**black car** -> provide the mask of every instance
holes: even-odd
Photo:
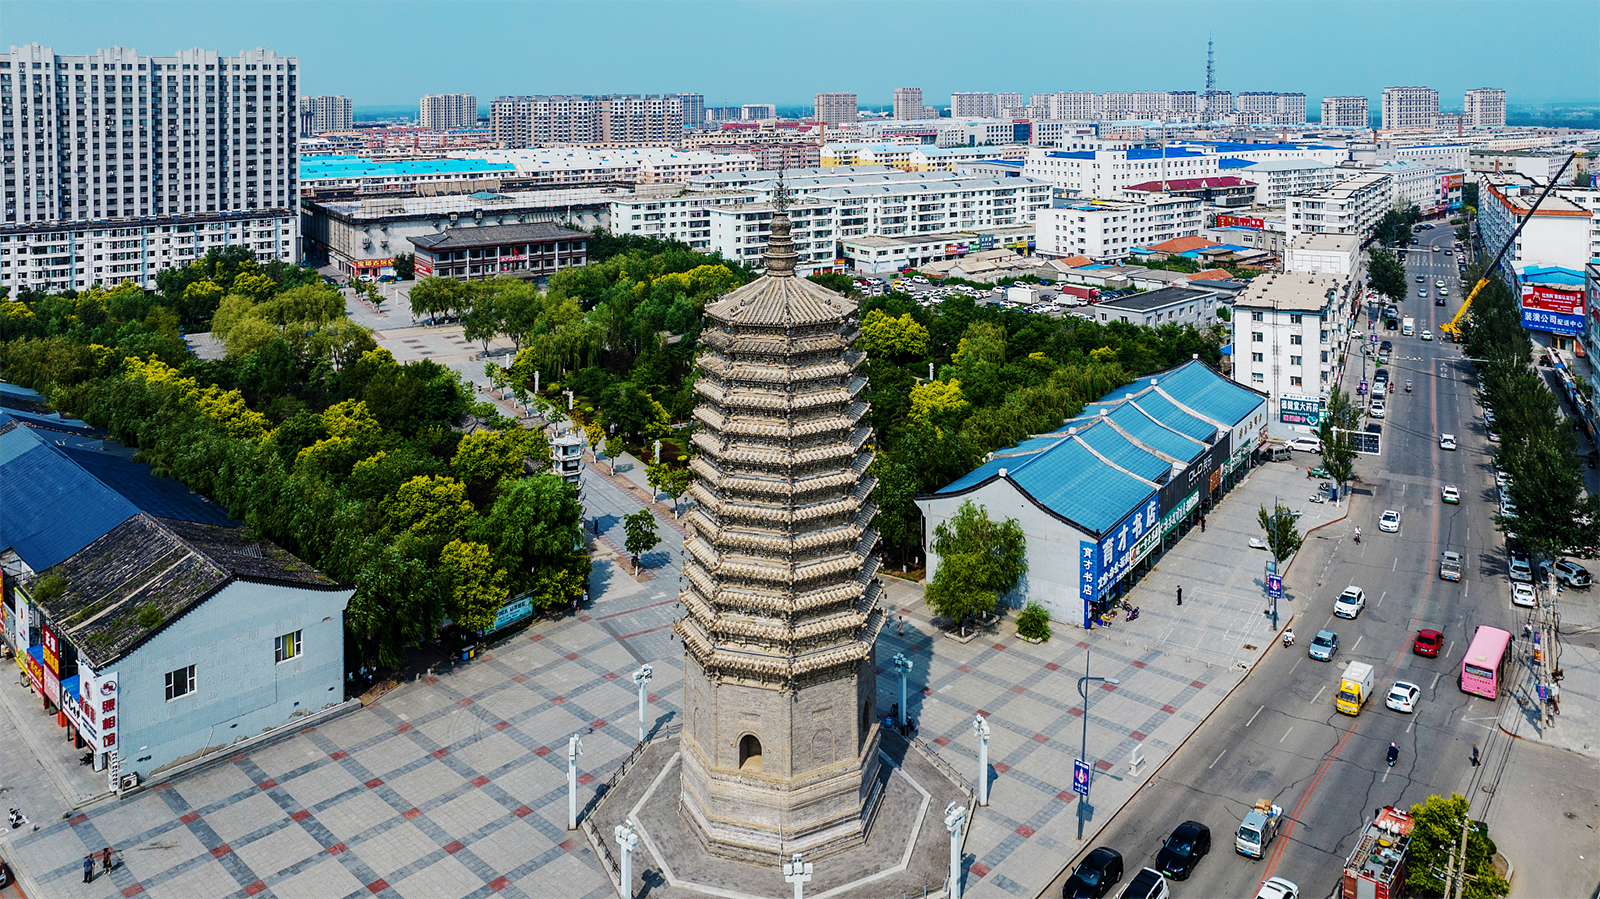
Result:
[[[1434,305],[1439,306],[1446,306],[1446,298],[1442,295],[1436,294]]]
[[[1112,887],[1121,880],[1123,873],[1123,861],[1120,853],[1105,847],[1097,847],[1075,869],[1063,886],[1063,899],[1101,899],[1107,895]]]
[[[1156,859],[1158,869],[1176,880],[1187,879],[1199,860],[1210,851],[1210,831],[1205,825],[1195,821],[1186,821],[1178,826],[1165,842]]]

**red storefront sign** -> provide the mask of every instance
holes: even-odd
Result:
[[[1229,215],[1218,215],[1217,220],[1218,227],[1240,227],[1260,230],[1265,228],[1265,222],[1262,218],[1244,217]]]
[[[1534,309],[1565,314],[1583,314],[1583,295],[1581,289],[1566,290],[1554,287],[1541,285],[1523,285],[1522,290],[1522,307],[1526,309]]]
[[[41,633],[42,660],[45,667],[53,674],[59,677],[60,669],[59,658],[60,652],[58,636],[48,624],[41,624]]]
[[[114,749],[117,744],[117,723],[118,689],[117,675],[112,673],[100,678],[95,687],[95,700],[98,704],[98,720],[101,749],[106,750]]]
[[[431,276],[434,271],[434,267],[431,257],[419,255],[414,259],[414,274],[424,277]]]

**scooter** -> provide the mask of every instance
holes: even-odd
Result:
[[[1405,388],[1407,393],[1412,393],[1412,381],[1408,380],[1406,383]]]
[[[1361,532],[1358,527],[1354,532],[1354,540],[1358,545],[1361,541]]]
[[[1310,502],[1316,504],[1322,504],[1326,502],[1326,499],[1323,495],[1319,494],[1317,495],[1312,495],[1309,499]]]
[[[1388,766],[1392,768],[1398,759],[1399,751],[1397,747],[1394,743],[1391,743],[1387,755]]]
[[[1295,642],[1295,637],[1291,628],[1283,633],[1282,641],[1285,648],[1288,648],[1293,646]]]
[[[22,827],[26,820],[18,808],[10,808],[8,816],[9,822],[11,829],[17,829]]]
[[[1125,616],[1128,621],[1136,620],[1139,616],[1140,611],[1138,607],[1131,607]]]

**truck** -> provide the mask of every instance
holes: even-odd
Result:
[[[1059,289],[1063,298],[1071,298],[1088,303],[1096,303],[1099,299],[1100,293],[1098,289],[1080,285],[1061,285]],[[1072,300],[1063,300],[1070,305],[1082,305]]]
[[[1378,814],[1363,832],[1343,868],[1340,899],[1397,899],[1404,893],[1407,870],[1407,852],[1414,823],[1409,815],[1391,806],[1378,809]]]
[[[1441,554],[1439,573],[1441,579],[1452,581],[1461,581],[1462,556],[1458,553],[1453,551],[1446,551]]]
[[[1036,287],[1029,285],[1016,285],[1008,288],[1006,292],[1006,301],[1015,304],[1031,305],[1039,300],[1039,292]]]
[[[1284,817],[1282,808],[1265,799],[1258,799],[1252,809],[1246,813],[1236,834],[1235,843],[1236,851],[1245,856],[1258,859],[1263,858],[1267,848],[1278,835]]]
[[[1415,321],[1414,317],[1404,317],[1402,323],[1402,336],[1413,336],[1415,333]]]
[[[1374,680],[1374,667],[1368,663],[1352,661],[1346,667],[1341,676],[1339,690],[1336,696],[1336,707],[1339,712],[1353,716],[1358,715],[1372,693]]]

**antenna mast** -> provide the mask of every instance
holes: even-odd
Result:
[[[1206,72],[1206,79],[1204,99],[1206,109],[1207,121],[1214,121],[1215,117],[1211,108],[1212,96],[1215,90],[1214,49],[1214,42],[1208,33],[1208,42]]]

